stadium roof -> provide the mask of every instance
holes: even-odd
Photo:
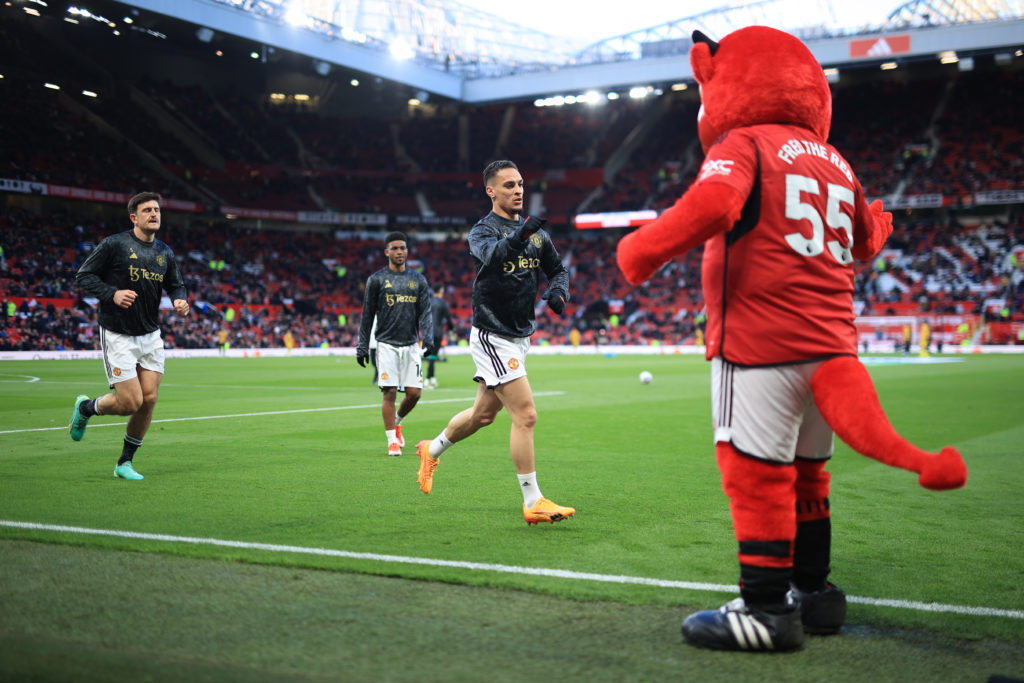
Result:
[[[717,38],[745,25],[772,25],[802,37],[826,67],[905,59],[934,58],[941,52],[957,51],[966,54],[1024,46],[1024,0],[917,0],[898,6],[888,14],[857,25],[841,22],[842,14],[829,0],[763,0],[734,4],[599,41],[581,48],[564,38],[534,30],[452,0],[135,0],[130,6],[197,24],[197,38],[203,40],[218,32],[244,37],[265,45],[304,54],[325,65],[340,65],[460,101],[483,102],[601,89],[692,81],[687,55],[694,28]]]

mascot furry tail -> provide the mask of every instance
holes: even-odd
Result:
[[[845,356],[831,359],[823,363],[814,374],[811,385],[815,402],[822,416],[838,437],[859,453],[888,465],[918,473],[921,487],[933,490],[948,490],[964,486],[967,479],[967,468],[959,452],[951,447],[945,447],[937,454],[928,453],[912,445],[897,433],[890,423],[881,406],[871,378],[863,364],[854,357]]]

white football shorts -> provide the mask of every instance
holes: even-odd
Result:
[[[164,374],[165,354],[161,335],[159,330],[140,336],[125,335],[100,327],[100,342],[108,385],[113,388],[115,384],[137,377],[137,367]]]
[[[737,451],[759,459],[774,462],[792,463],[797,456],[802,459],[823,460],[831,457],[834,444],[833,433],[814,404],[810,382],[820,362],[765,367],[740,367],[717,357],[712,359],[712,412],[715,442],[730,442]]]
[[[376,355],[378,374],[378,386],[382,388],[395,387],[402,391],[408,388],[422,388],[422,371],[421,348],[419,344],[413,344],[405,346],[395,346],[378,341]]]
[[[476,368],[475,381],[483,381],[489,389],[527,375],[524,359],[530,346],[530,337],[513,338],[507,337],[472,327],[469,346]]]

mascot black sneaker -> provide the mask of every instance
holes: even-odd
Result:
[[[838,634],[845,620],[847,605],[845,593],[833,584],[827,583],[824,589],[811,592],[802,591],[794,585],[791,586],[790,596],[799,605],[804,631],[814,635],[831,635]]]
[[[716,610],[701,611],[687,617],[682,624],[682,634],[688,643],[709,649],[760,652],[780,652],[800,649],[804,640],[804,633],[799,610],[794,603],[783,613],[770,613],[754,607],[747,606],[742,598],[737,598]]]

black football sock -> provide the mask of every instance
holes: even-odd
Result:
[[[756,607],[771,613],[784,613],[790,610],[786,596],[792,576],[792,567],[766,567],[740,564],[741,576],[740,582],[741,594],[748,606]]]
[[[803,592],[813,592],[824,589],[827,585],[827,578],[830,572],[830,551],[831,531],[830,518],[826,518],[798,523],[797,537],[794,546],[794,584]]]
[[[96,404],[99,399],[93,399],[82,402],[79,407],[79,411],[82,416],[87,418],[99,414]]]
[[[126,434],[124,438],[124,443],[122,453],[117,464],[120,465],[132,461],[136,451],[142,444],[142,439],[137,439]]]

